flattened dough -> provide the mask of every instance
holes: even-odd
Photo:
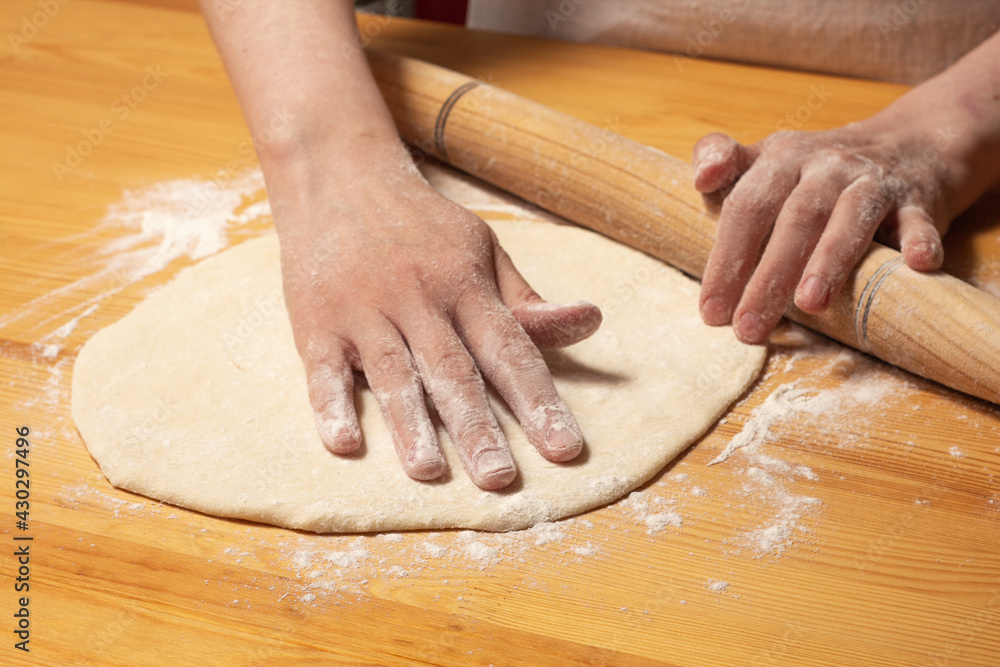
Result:
[[[493,394],[491,400],[521,473],[510,488],[500,492],[483,492],[469,481],[442,426],[437,427],[451,471],[445,482],[413,482],[401,468],[372,393],[357,389],[356,402],[365,439],[363,455],[349,458],[334,456],[323,446],[315,430],[302,365],[298,358],[281,295],[278,242],[273,235],[249,241],[183,271],[173,282],[150,296],[119,322],[99,332],[81,349],[73,373],[72,414],[85,443],[108,479],[118,487],[201,512],[320,532],[344,532],[458,527],[493,530],[518,529],[582,512],[609,503],[647,481],[710,426],[761,372],[765,349],[739,344],[728,327],[709,328],[699,320],[697,283],[650,257],[580,228],[541,222],[505,221],[490,223],[521,272],[544,297],[556,303],[586,299],[602,307],[605,322],[593,337],[566,350],[545,353],[559,391],[576,416],[587,441],[579,460],[565,465],[547,462],[530,446],[507,407]]]

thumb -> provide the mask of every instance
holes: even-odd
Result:
[[[753,147],[745,147],[727,135],[716,132],[702,137],[694,146],[692,160],[695,171],[694,184],[696,189],[704,195],[729,188],[750,168],[756,157]]]
[[[901,207],[897,212],[899,244],[905,262],[910,268],[920,271],[931,271],[939,269],[943,263],[944,251],[941,236],[931,217],[922,207],[910,205]]]
[[[565,347],[586,339],[598,329],[602,320],[601,310],[595,305],[584,301],[567,304],[553,304],[542,299],[528,284],[514,266],[509,256],[494,239],[494,257],[498,289],[502,300],[537,347],[543,349]]]
[[[585,301],[579,301],[568,304],[554,304],[540,300],[524,303],[511,309],[514,316],[525,330],[538,348],[545,349],[565,347],[586,339],[598,329],[602,320],[602,314],[597,306]]]

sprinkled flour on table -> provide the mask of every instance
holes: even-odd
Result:
[[[73,246],[84,246],[92,239],[114,233],[116,237],[95,250],[88,246],[86,255],[75,268],[86,269],[89,274],[74,282],[35,299],[12,313],[0,317],[0,329],[41,310],[58,310],[57,306],[71,296],[98,293],[90,298],[82,298],[61,316],[80,311],[80,315],[47,335],[65,340],[81,320],[94,312],[94,307],[131,284],[167,268],[172,262],[183,257],[196,261],[228,247],[230,230],[269,216],[270,208],[264,196],[263,176],[258,168],[237,176],[224,188],[210,180],[188,179],[164,182],[125,192],[121,200],[113,204],[92,232],[75,235],[72,239]],[[58,315],[44,320],[40,325],[51,323]]]
[[[0,331],[15,324],[39,333],[33,350],[41,362],[34,369],[35,377],[21,380],[36,383],[42,391],[17,407],[23,410],[36,406],[46,409],[45,423],[58,429],[61,436],[75,438],[75,429],[68,416],[68,359],[59,358],[71,337],[85,320],[91,326],[73,341],[70,352],[74,354],[88,337],[109,321],[90,323],[106,300],[133,284],[165,269],[178,259],[197,260],[222,250],[229,244],[229,232],[237,227],[268,218],[270,211],[260,170],[255,169],[236,176],[224,188],[210,180],[188,179],[164,182],[126,192],[120,201],[113,203],[93,231],[54,241],[72,248],[59,256],[68,273],[85,274],[73,282],[35,298],[12,312],[0,315]],[[101,246],[94,247],[95,240],[111,234],[116,237]]]
[[[645,519],[645,523],[648,528],[647,533],[651,535],[655,534],[669,527],[681,528],[682,524],[682,516],[676,512],[671,511],[649,515]]]
[[[529,529],[536,535],[535,545],[538,546],[561,541],[567,537],[560,527],[557,523],[543,522]]]
[[[725,581],[715,580],[709,580],[708,585],[709,590],[719,593],[724,592],[728,589],[729,583]]]
[[[788,373],[798,362],[838,349],[837,354],[805,378],[773,386],[761,404],[754,408],[740,430],[707,465],[734,467],[743,483],[735,490],[730,490],[726,500],[735,524],[735,534],[723,541],[735,549],[729,553],[749,555],[754,558],[777,558],[796,543],[810,541],[810,525],[816,522],[824,502],[807,491],[809,483],[819,481],[820,475],[807,466],[784,461],[769,445],[779,442],[799,441],[808,449],[811,432],[838,433],[838,447],[866,446],[867,440],[864,427],[877,419],[886,405],[907,400],[908,384],[900,374],[851,350],[840,348],[799,326],[790,324],[786,338],[794,344],[787,360],[774,359],[772,365]],[[808,378],[835,375],[839,378],[835,386],[824,388],[810,386]],[[844,428],[846,419],[850,419],[850,428]],[[760,382],[767,384],[767,376]]]
[[[781,385],[768,395],[763,404],[754,409],[749,420],[744,424],[743,429],[720,454],[710,461],[709,466],[726,461],[736,450],[746,448],[757,453],[760,446],[777,439],[773,427],[800,415],[819,416],[831,416],[847,408],[867,404],[876,405],[892,392],[899,390],[899,382],[875,378],[863,372],[859,377],[852,377],[833,389],[820,390],[803,386],[801,379]],[[856,357],[856,353],[845,351],[845,355]]]
[[[833,389],[816,389],[803,379],[776,385],[707,468],[693,468],[681,459],[667,475],[600,511],[601,531],[589,518],[577,517],[509,533],[444,532],[373,535],[317,535],[199,518],[187,535],[211,558],[238,566],[246,559],[261,560],[276,577],[274,600],[305,604],[342,603],[366,596],[372,584],[405,586],[426,573],[444,586],[456,585],[466,598],[463,581],[494,568],[512,566],[526,569],[525,586],[543,585],[531,579],[532,564],[555,561],[561,567],[585,567],[591,559],[628,558],[620,551],[621,537],[665,544],[694,528],[715,521],[725,547],[723,557],[777,558],[806,538],[824,503],[808,490],[822,476],[806,466],[785,461],[769,446],[807,422],[826,426],[849,412],[852,423],[901,391],[899,378],[864,372],[850,375]],[[49,311],[69,294],[100,292],[61,312],[40,335],[34,350],[47,376],[39,383],[54,419],[62,421],[61,440],[79,444],[69,417],[68,359],[60,356],[70,341],[77,347],[92,331],[73,333],[99,311],[105,300],[135,282],[167,268],[177,259],[195,260],[225,249],[237,228],[270,216],[258,169],[233,180],[226,188],[212,188],[207,181],[187,180],[164,183],[126,193],[121,202],[110,208],[99,229],[116,229],[119,237],[100,250],[91,275],[0,318],[0,328],[37,310]],[[56,503],[124,518],[165,514],[172,527],[195,515],[154,501],[135,502],[131,496],[110,488],[95,470],[88,482],[77,476],[56,495]],[[437,166],[426,171],[429,180],[447,195],[473,209],[535,219],[548,217],[510,196]],[[873,368],[875,363],[847,350],[831,363],[831,368],[845,363]],[[689,586],[724,594],[728,581],[701,578],[691,581]],[[787,372],[809,355],[810,345],[775,362]],[[724,477],[739,481],[721,488],[712,481]],[[957,458],[965,454],[954,447],[949,453]],[[739,427],[732,415],[726,428]]]

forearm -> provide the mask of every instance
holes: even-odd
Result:
[[[939,165],[944,168],[944,196],[949,217],[957,216],[1000,180],[1000,34],[999,32],[945,72],[917,87],[872,119],[891,132],[918,132],[924,145],[919,153],[928,168]]]
[[[348,0],[301,0],[281,3],[270,0],[246,0],[221,13],[211,0],[201,0],[202,8],[256,143],[265,177],[277,178],[277,172],[287,173],[289,178],[307,178],[310,171],[318,172],[311,177],[348,178],[364,166],[399,157],[400,143],[391,117],[359,47],[352,2]],[[343,174],[329,173],[343,163]]]

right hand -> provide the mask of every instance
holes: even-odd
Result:
[[[346,455],[359,449],[363,438],[354,406],[352,370],[363,371],[387,422],[402,466],[410,477],[420,480],[438,479],[448,471],[423,397],[426,392],[444,424],[473,483],[490,491],[505,487],[517,476],[514,461],[488,402],[484,379],[489,381],[509,405],[534,448],[549,461],[573,460],[583,448],[583,436],[574,418],[558,394],[538,347],[565,346],[586,338],[598,328],[602,316],[596,306],[584,302],[554,308],[542,300],[521,277],[483,220],[443,197],[423,179],[400,144],[389,159],[355,159],[347,169],[315,152],[317,163],[306,161],[269,173],[268,186],[281,243],[284,291],[297,347],[305,365],[310,396],[320,436],[329,451]]]
[[[949,210],[946,186],[950,179],[946,163],[933,147],[934,129],[878,116],[840,128],[815,132],[780,132],[746,147],[719,132],[702,138],[694,147],[695,187],[705,195],[727,193],[722,205],[716,241],[709,256],[702,282],[701,310],[705,323],[717,326],[732,323],[738,339],[751,344],[763,344],[791,301],[804,312],[816,314],[826,311],[876,237],[901,250],[907,265],[918,272],[939,269],[943,258],[942,237],[955,213]]]

